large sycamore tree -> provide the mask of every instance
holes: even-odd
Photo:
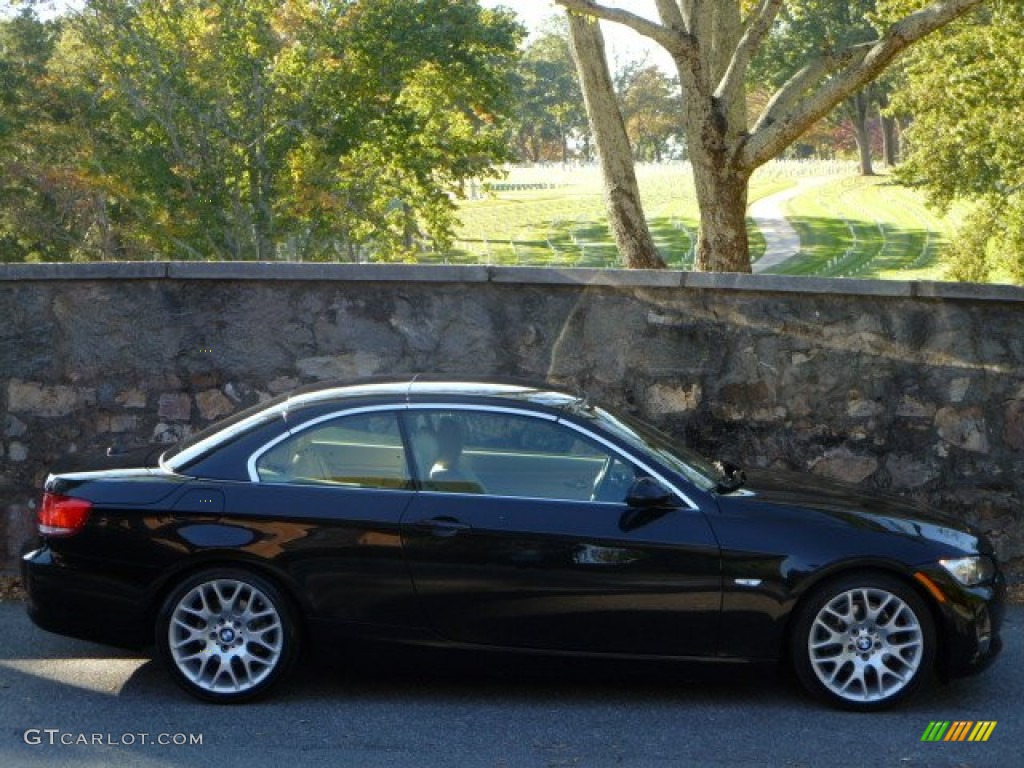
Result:
[[[627,267],[663,266],[643,219],[632,163],[619,141],[621,113],[604,90],[611,79],[600,76],[604,51],[597,19],[622,24],[657,43],[672,56],[683,91],[682,121],[692,166],[701,220],[694,267],[701,271],[749,272],[751,268],[745,220],[750,176],[757,168],[780,154],[810,127],[882,73],[907,47],[979,5],[982,0],[939,0],[921,4],[892,23],[880,24],[873,39],[837,49],[824,44],[798,65],[757,116],[748,114],[747,86],[749,65],[773,30],[785,0],[651,0],[655,13],[652,17],[591,0],[553,0],[574,18],[570,31],[596,141],[602,157],[612,229]]]

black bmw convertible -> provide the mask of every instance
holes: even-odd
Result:
[[[301,651],[329,648],[337,642],[394,643],[483,650],[718,662],[787,660],[812,694],[848,709],[881,709],[906,697],[935,672],[947,678],[982,670],[998,655],[1005,585],[988,540],[972,527],[904,504],[797,474],[748,472],[698,456],[644,423],[546,386],[413,377],[300,390],[235,415],[178,444],[114,455],[72,456],[49,475],[38,511],[38,537],[26,545],[22,559],[30,616],[42,629],[131,648],[153,645],[178,684],[201,699],[233,703],[263,694],[284,678]]]

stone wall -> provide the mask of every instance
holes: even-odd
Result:
[[[196,264],[0,265],[0,570],[13,568],[48,466],[61,452],[174,439],[244,406],[307,381],[388,373],[428,371],[547,379],[584,388],[599,400],[640,413],[701,449],[749,465],[794,468],[904,494],[959,513],[991,532],[1004,559],[1024,556],[1021,498],[1024,477],[1024,290],[1002,287],[681,273],[394,265]]]

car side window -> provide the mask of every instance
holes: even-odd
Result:
[[[525,415],[485,411],[439,410],[407,411],[405,418],[420,485],[424,490],[578,501],[622,502],[637,473],[632,465],[562,424]]]
[[[271,448],[257,460],[255,467],[261,482],[309,484],[324,484],[350,487],[404,489],[412,486],[396,412],[372,412],[339,417],[315,424],[307,428],[297,427],[292,435]]]

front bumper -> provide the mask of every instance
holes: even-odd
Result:
[[[950,678],[976,674],[988,668],[1000,654],[1003,644],[1000,632],[1005,611],[1006,589],[1005,577],[999,571],[991,584],[975,587],[964,587],[939,569],[927,574],[939,587],[946,599],[937,605],[942,655],[939,659],[939,672],[943,677]]]

